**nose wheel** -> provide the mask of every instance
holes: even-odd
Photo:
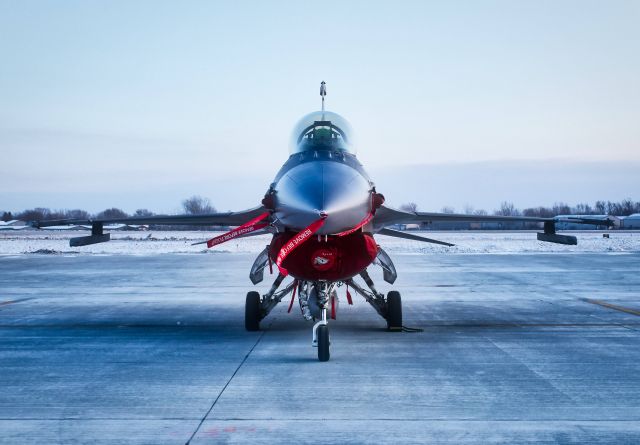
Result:
[[[330,352],[329,345],[330,347],[329,334],[329,330],[328,325],[320,325],[317,330],[317,337],[318,359],[319,361],[324,362],[328,361],[330,358]]]
[[[318,361],[325,362],[330,359],[330,345],[329,328],[327,323],[326,312],[326,308],[322,310],[322,319],[315,324],[313,328],[313,340],[312,345],[318,349]]]

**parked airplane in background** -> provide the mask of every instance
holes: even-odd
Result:
[[[206,242],[211,247],[231,239],[268,233],[273,235],[270,245],[258,256],[250,270],[250,278],[254,285],[262,281],[265,268],[275,263],[279,273],[268,292],[262,295],[255,291],[247,292],[245,309],[245,328],[250,331],[259,330],[260,323],[286,295],[292,294],[290,310],[296,295],[304,318],[317,321],[313,327],[313,345],[318,347],[318,360],[326,361],[330,358],[328,318],[335,319],[338,303],[336,288],[347,286],[347,302],[351,304],[350,288],[363,297],[387,322],[391,331],[403,329],[401,297],[397,291],[390,291],[386,296],[376,288],[367,271],[371,264],[382,267],[384,280],[393,285],[397,275],[393,262],[384,250],[377,245],[374,235],[384,235],[450,246],[452,244],[386,228],[391,225],[440,221],[510,222],[523,221],[543,223],[544,229],[537,237],[542,241],[566,244],[577,244],[576,237],[556,234],[555,223],[570,222],[582,224],[608,225],[601,220],[561,217],[548,218],[468,215],[400,211],[384,205],[385,198],[377,189],[356,157],[351,128],[346,120],[338,114],[325,110],[326,84],[321,82],[322,110],[305,115],[295,127],[288,158],[269,187],[259,207],[245,211],[199,215],[176,215],[107,219],[39,221],[32,223],[36,228],[68,224],[91,224],[92,235],[71,239],[70,246],[80,246],[109,241],[110,235],[103,230],[105,224],[113,223],[171,225],[239,226]],[[293,280],[281,288],[283,282],[289,274]],[[358,276],[364,281],[364,285],[354,279]]]

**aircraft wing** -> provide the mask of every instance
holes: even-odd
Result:
[[[70,242],[70,246],[80,246],[109,241],[110,233],[103,233],[104,225],[120,223],[127,224],[178,225],[221,226],[239,226],[259,216],[268,210],[262,206],[238,212],[231,212],[191,215],[159,215],[140,217],[114,218],[76,219],[36,221],[28,223],[35,228],[43,228],[52,226],[71,225],[90,225],[92,229],[91,236],[72,238]]]
[[[473,215],[423,212],[408,212],[391,208],[383,205],[377,211],[373,220],[374,232],[378,232],[388,226],[396,224],[428,224],[434,222],[536,222],[544,224],[544,233],[538,233],[538,240],[566,244],[577,244],[575,237],[555,234],[555,224],[562,222],[590,225],[603,225],[609,227],[615,225],[612,218],[601,218],[585,216],[559,216],[547,218],[540,217],[510,216]]]
[[[258,216],[267,210],[261,206],[252,209],[236,212],[231,212],[191,215],[159,215],[140,217],[114,218],[77,219],[55,220],[37,221],[29,223],[32,227],[39,228],[64,225],[91,225],[100,223],[104,225],[120,223],[127,224],[179,225],[225,226],[235,226],[240,225]]]

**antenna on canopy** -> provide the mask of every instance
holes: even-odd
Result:
[[[324,113],[325,109],[325,97],[327,93],[326,90],[326,83],[323,81],[322,80],[320,87],[320,94],[322,98],[322,110]]]

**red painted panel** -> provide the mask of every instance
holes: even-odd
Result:
[[[324,235],[319,242],[317,236],[311,237],[289,254],[283,262],[283,266],[293,277],[304,280],[321,280],[338,281],[353,277],[370,265],[377,255],[378,247],[372,235],[358,231],[342,237],[330,235],[326,242]],[[280,250],[298,232],[287,232],[275,235],[270,246],[270,257],[275,258]]]

